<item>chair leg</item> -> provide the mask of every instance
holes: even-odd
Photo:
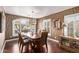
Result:
[[[21,43],[17,44],[19,45],[19,50],[20,52]]]
[[[48,53],[48,47],[46,43],[46,48]]]
[[[32,47],[30,43],[29,45],[29,49],[30,47],[29,51],[32,52]]]
[[[30,47],[29,51],[33,52],[31,51],[32,49],[32,44],[33,43],[29,42],[29,49]]]
[[[20,43],[19,52],[21,52],[22,47],[22,43],[21,45]]]
[[[20,52],[20,43],[18,43],[19,50]]]
[[[31,48],[31,51],[32,53],[35,46],[34,43],[31,42],[30,44]]]
[[[22,45],[21,52],[22,54],[23,50],[23,46],[25,45]]]
[[[27,52],[29,52],[29,44],[27,44]]]

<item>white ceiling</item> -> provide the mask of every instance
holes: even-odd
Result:
[[[68,9],[73,7],[75,6],[5,6],[4,9],[6,13],[8,13],[18,15],[24,16],[28,17],[39,18],[49,15],[55,13]]]

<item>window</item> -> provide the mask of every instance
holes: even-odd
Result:
[[[64,22],[66,25],[64,28],[64,35],[69,36],[75,37],[79,37],[79,13],[76,14],[68,15],[64,17]]]
[[[21,32],[26,32],[24,33],[31,31],[32,32],[36,32],[36,20],[34,19],[35,20],[31,19],[33,20],[25,19],[17,19],[13,21],[13,36],[17,36],[19,34],[16,34],[20,31]]]
[[[43,20],[43,29],[49,32],[48,35],[51,36],[51,19],[46,19],[48,20]]]

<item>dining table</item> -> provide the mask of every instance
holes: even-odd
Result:
[[[26,37],[29,41],[30,46],[31,44],[31,50],[34,51],[36,49],[34,48],[35,42],[39,41],[39,40],[41,37],[42,36],[36,33],[28,32],[26,33],[20,33],[25,36],[23,37]],[[33,44],[33,45],[32,46],[32,44]]]
[[[25,33],[24,32],[20,34],[24,35],[24,37],[25,37],[31,40],[31,41],[40,39],[41,37],[41,35],[37,33],[35,33],[29,32]]]

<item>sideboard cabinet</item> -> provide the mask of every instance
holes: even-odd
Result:
[[[79,53],[79,38],[67,37],[63,36],[59,36],[60,40],[59,41],[59,45],[60,47],[65,49],[66,50],[71,51],[69,52],[74,52]]]

